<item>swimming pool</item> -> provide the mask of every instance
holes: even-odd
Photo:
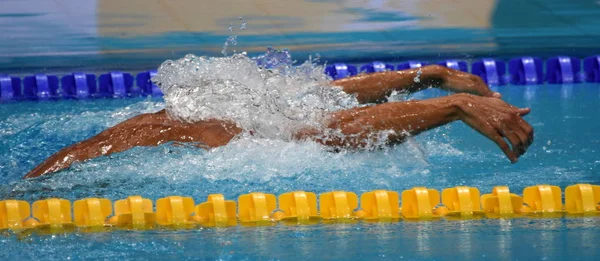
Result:
[[[88,197],[104,197],[115,200],[138,194],[154,200],[171,195],[185,195],[201,201],[211,193],[223,193],[229,200],[254,190],[277,194],[297,190],[319,193],[336,190],[352,191],[358,194],[376,189],[402,191],[417,186],[440,189],[462,185],[477,187],[482,193],[489,193],[494,185],[508,185],[512,192],[520,194],[525,187],[540,184],[558,185],[562,188],[577,183],[600,184],[598,153],[600,142],[596,131],[600,125],[595,119],[600,110],[600,89],[597,84],[496,86],[506,101],[519,106],[533,108],[527,119],[536,130],[536,140],[519,163],[511,165],[495,145],[461,123],[455,123],[424,134],[402,145],[376,152],[331,153],[312,143],[299,143],[265,139],[244,139],[209,152],[192,148],[167,145],[154,148],[140,148],[78,164],[60,173],[35,180],[21,180],[22,176],[39,162],[62,147],[85,138],[134,115],[160,110],[165,106],[159,98],[147,98],[41,102],[23,102],[3,104],[0,113],[0,198],[16,198],[32,202],[49,196],[73,200]],[[453,221],[338,224],[307,226],[239,227],[182,231],[115,231],[107,233],[74,233],[49,236],[33,236],[22,239],[12,236],[0,237],[3,259],[14,258],[24,259],[145,258],[227,260],[352,259],[465,260],[496,259],[591,260],[600,253],[594,244],[600,239],[599,218],[522,219]],[[445,94],[436,90],[428,90],[411,97],[424,98]]]
[[[166,145],[155,148],[141,148],[75,165],[61,173],[32,180],[20,180],[25,173],[58,149],[83,139],[136,114],[161,110],[165,103],[159,98],[102,99],[4,103],[0,93],[0,199],[13,198],[32,202],[53,196],[73,200],[89,197],[105,197],[113,201],[132,195],[141,195],[152,200],[171,195],[191,196],[199,204],[211,193],[223,193],[228,200],[252,191],[279,194],[300,189],[319,193],[342,189],[359,194],[379,188],[400,192],[418,185],[440,190],[460,185],[475,186],[485,195],[496,185],[508,185],[513,193],[522,194],[523,188],[542,183],[565,187],[579,183],[600,184],[597,134],[600,85],[588,83],[568,85],[497,86],[508,102],[534,109],[527,118],[536,129],[536,141],[518,164],[511,164],[494,144],[459,122],[418,136],[401,145],[380,151],[331,153],[316,144],[254,138],[239,140],[210,152],[186,147]],[[490,56],[507,61],[520,55],[542,56],[563,55],[582,57],[598,53],[600,1],[537,1],[495,0],[430,1],[325,0],[263,1],[202,1],[92,0],[84,1],[4,0],[0,12],[0,27],[7,40],[0,42],[0,73],[21,77],[36,73],[67,75],[74,71],[104,73],[109,70],[135,71],[153,69],[167,59],[177,59],[189,53],[218,57],[227,42],[229,55],[236,49],[254,56],[263,53],[266,46],[289,47],[300,62],[315,56],[326,62],[370,62],[376,60],[399,62],[417,58],[434,61],[452,57],[469,61]],[[417,222],[322,224],[307,226],[290,226],[280,223],[275,226],[184,230],[119,231],[22,236],[0,231],[0,259],[35,260],[93,259],[288,260],[380,260],[384,259],[427,260],[596,260],[598,255],[598,217],[578,218],[531,218]],[[421,98],[443,95],[442,91],[430,90],[411,96]]]

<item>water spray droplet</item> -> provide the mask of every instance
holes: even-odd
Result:
[[[420,67],[419,70],[418,69],[417,74],[415,78],[413,79],[415,83],[419,83],[420,81],[420,77],[422,73],[422,71]]]

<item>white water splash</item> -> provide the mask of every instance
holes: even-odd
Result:
[[[156,76],[153,80],[162,90],[166,104],[166,109],[170,117],[187,122],[195,122],[211,119],[231,120],[244,130],[253,132],[260,137],[290,140],[292,131],[307,126],[318,127],[323,116],[329,112],[355,107],[359,105],[355,97],[344,92],[341,88],[332,86],[329,79],[323,72],[323,67],[315,64],[310,60],[299,66],[293,66],[288,52],[269,49],[266,54],[255,59],[251,59],[244,52],[227,57],[199,57],[189,54],[183,58],[175,61],[168,60],[161,65]]]
[[[419,70],[418,69],[417,74],[413,80],[416,83],[420,83],[420,77],[422,73],[422,71],[420,67]]]
[[[233,53],[237,52],[235,48],[236,47],[238,42],[237,41],[238,36],[234,31],[234,25],[230,23],[228,29],[228,30],[231,35],[227,39],[223,45],[222,50],[221,52],[223,56],[227,56],[227,50],[229,46],[232,46],[233,50],[232,49]],[[244,31],[246,28],[247,24],[243,17],[239,17],[240,25],[239,31]]]
[[[240,26],[240,31],[242,31],[246,29],[247,24],[245,20],[244,21],[243,17],[239,17],[238,19],[239,19],[241,23]]]

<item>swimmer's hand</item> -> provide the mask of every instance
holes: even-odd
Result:
[[[493,92],[483,80],[479,76],[472,74],[448,68],[441,66],[435,66],[434,70],[436,70],[440,77],[442,81],[441,85],[445,89],[455,92],[460,93],[468,93],[477,95],[487,97],[501,98],[501,94],[497,92]]]
[[[517,108],[499,99],[488,97],[483,97],[467,94],[458,94],[453,96],[459,112],[459,118],[465,123],[480,133],[496,143],[513,163],[517,162],[518,158],[525,153],[527,149],[532,143],[534,139],[534,134],[532,126],[521,117],[526,115],[530,112],[530,108]],[[508,140],[511,146],[509,146],[506,140]]]

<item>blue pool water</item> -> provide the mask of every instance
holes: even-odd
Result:
[[[319,193],[334,190],[348,190],[358,194],[375,189],[402,191],[419,185],[439,189],[461,185],[473,186],[488,194],[495,185],[508,185],[514,193],[521,194],[524,187],[544,183],[564,187],[578,183],[600,184],[600,138],[597,134],[600,124],[596,119],[600,112],[600,84],[577,84],[573,85],[506,86],[497,87],[506,101],[519,106],[532,108],[532,113],[526,118],[535,129],[535,142],[518,164],[510,164],[494,144],[459,122],[425,133],[404,144],[380,151],[332,153],[313,143],[294,143],[264,139],[242,139],[209,152],[185,147],[167,145],[151,148],[136,148],[113,156],[94,159],[53,175],[32,180],[20,180],[23,175],[44,159],[61,148],[96,134],[105,128],[138,114],[162,109],[165,105],[158,99],[137,99],[11,103],[0,105],[0,196],[31,201],[49,197],[60,197],[72,200],[88,197],[104,197],[114,200],[137,194],[154,200],[169,195],[191,196],[198,202],[204,201],[209,193],[223,193],[228,199],[235,199],[241,194],[258,191],[276,194],[296,190],[304,190]],[[600,241],[600,218],[566,218],[562,219],[533,219],[409,222],[378,224],[367,223],[307,226],[241,227],[184,231],[113,232],[89,234],[85,233],[19,238],[13,235],[0,236],[0,259],[106,259],[127,258],[131,259],[280,260],[300,259],[309,260],[433,259],[438,260],[594,260],[600,253],[596,244]],[[445,94],[441,91],[429,90],[411,97],[424,98]]]

